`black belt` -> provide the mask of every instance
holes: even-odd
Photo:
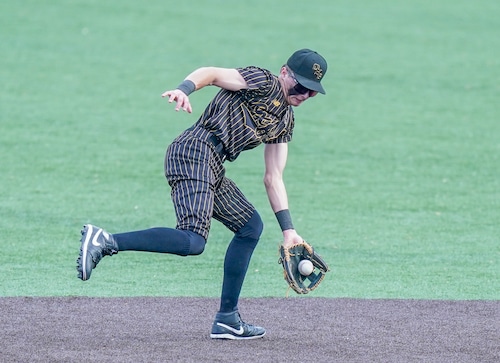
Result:
[[[226,154],[223,143],[221,141],[215,134],[211,133],[208,139],[213,146],[214,146],[215,150],[219,155],[223,161],[226,159]]]
[[[223,161],[225,160],[227,155],[222,142],[216,135],[209,131],[205,129],[204,131],[208,134],[208,138],[206,140],[210,142],[214,147],[215,151],[217,152]],[[187,131],[192,131],[194,130],[196,126],[194,124],[193,126],[187,129]]]

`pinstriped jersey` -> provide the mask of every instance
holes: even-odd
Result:
[[[267,70],[252,66],[237,69],[249,87],[235,92],[221,89],[207,107],[197,122],[197,126],[201,126],[216,135],[223,144],[226,154],[227,160],[234,161],[242,151],[251,149],[262,143],[281,143],[291,141],[294,127],[294,117],[292,107],[287,103],[280,84],[277,77]]]

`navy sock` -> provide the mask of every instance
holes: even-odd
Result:
[[[228,312],[235,311],[237,307],[242,285],[248,268],[251,257],[261,235],[263,228],[263,223],[256,210],[249,221],[237,232],[229,245],[225,256],[224,265],[224,274],[221,298],[220,307],[220,312]]]
[[[120,251],[143,251],[175,254],[183,256],[200,254],[204,251],[206,240],[201,236],[194,232],[187,230],[179,230],[171,228],[163,228],[159,227],[140,231],[112,234],[118,245]]]

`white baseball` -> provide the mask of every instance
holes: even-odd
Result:
[[[300,273],[304,276],[308,276],[313,272],[314,268],[314,267],[311,261],[309,260],[304,259],[299,262],[298,268]]]

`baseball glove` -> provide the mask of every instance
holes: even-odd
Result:
[[[286,247],[280,245],[279,249],[280,257],[278,262],[283,266],[285,280],[293,290],[299,294],[306,294],[314,289],[320,284],[329,268],[325,261],[314,251],[313,247],[304,241],[303,242]],[[298,268],[300,261],[306,259],[312,262],[314,269],[310,275],[305,276],[300,273]]]

